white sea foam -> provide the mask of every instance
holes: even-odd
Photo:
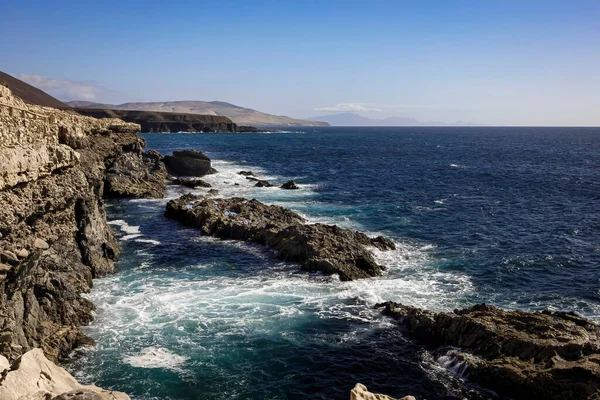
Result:
[[[161,244],[161,242],[157,240],[151,239],[135,239],[135,242],[141,243],[145,243],[150,244],[156,246]]]
[[[133,226],[128,224],[125,220],[120,219],[118,220],[108,221],[108,224],[118,226],[119,228],[122,232],[130,235],[141,234],[139,226]]]
[[[134,367],[143,368],[158,368],[174,370],[179,370],[182,364],[186,362],[188,358],[183,356],[178,355],[164,348],[156,347],[148,347],[143,349],[137,354],[125,356],[123,359],[124,362]]]

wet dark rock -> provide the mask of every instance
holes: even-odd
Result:
[[[201,187],[208,188],[212,187],[212,185],[205,181],[201,179],[197,178],[177,178],[173,179],[173,184],[177,184],[191,188],[196,188]]]
[[[258,180],[256,184],[253,186],[258,187],[273,187],[273,185],[269,182],[265,180]]]
[[[429,347],[452,346],[452,356],[460,362],[467,378],[482,386],[516,399],[546,399],[553,400],[598,398],[600,394],[600,326],[573,313],[546,311],[542,312],[508,311],[483,304],[450,313],[437,313],[392,302],[376,305],[384,308],[383,313],[399,320],[415,339]]]
[[[212,195],[216,195],[220,192],[218,190],[214,189],[210,189],[208,192],[208,194]]]
[[[294,180],[290,180],[286,182],[280,187],[283,189],[294,190],[299,188]]]
[[[169,174],[179,176],[194,176],[198,177],[217,172],[212,167],[210,158],[200,152],[193,150],[184,150],[182,151],[176,151],[171,155],[164,157],[163,161]]]
[[[306,271],[318,271],[328,274],[339,274],[341,280],[349,280],[372,277],[381,275],[384,267],[377,264],[369,247],[376,246],[383,249],[388,242],[380,238],[372,239],[362,233],[329,225],[319,224],[310,225],[299,215],[280,206],[266,205],[254,199],[250,200],[241,198],[223,199],[206,198],[192,195],[186,195],[168,203],[165,215],[186,224],[200,228],[202,233],[225,239],[245,240],[261,244],[275,250],[280,259],[296,262]],[[395,249],[394,244],[390,242],[386,250]]]
[[[251,171],[239,171],[238,173],[239,175],[248,176],[254,176],[255,174]]]

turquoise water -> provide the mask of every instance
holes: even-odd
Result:
[[[389,270],[381,278],[341,283],[337,278],[300,272],[295,265],[278,261],[268,249],[243,243],[202,237],[196,232],[162,216],[167,199],[114,201],[109,204],[109,217],[118,234],[124,251],[117,274],[97,280],[89,297],[97,306],[97,319],[85,331],[97,341],[96,347],[78,352],[68,366],[83,381],[128,392],[135,399],[344,399],[357,381],[366,384],[370,389],[398,397],[409,394],[428,399],[490,398],[491,394],[474,389],[441,367],[437,360],[402,336],[394,324],[370,308],[379,301],[392,300],[436,310],[449,310],[482,301],[510,308],[573,310],[596,320],[600,319],[600,171],[600,129],[524,128],[328,128],[276,134],[147,134],[148,147],[167,154],[176,149],[193,148],[207,152],[219,173],[205,178],[224,196],[245,196],[292,208],[314,222],[325,222],[392,238],[399,245],[396,251],[376,255]],[[276,188],[255,188],[237,171],[251,170],[276,183],[295,178],[302,190],[287,191]],[[167,198],[177,197],[190,189],[171,186]]]

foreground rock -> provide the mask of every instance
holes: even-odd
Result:
[[[384,313],[401,321],[415,339],[429,346],[438,348],[439,355],[452,359],[452,367],[473,382],[502,394],[518,399],[594,399],[600,397],[600,329],[597,325],[572,313],[548,312],[505,311],[493,306],[479,305],[463,310],[456,310],[452,313],[437,313],[390,302],[378,306],[385,306]],[[453,346],[450,350],[438,346]]]
[[[241,198],[223,199],[206,198],[192,195],[185,195],[168,203],[165,215],[186,224],[200,228],[201,232],[206,235],[212,235],[220,238],[242,240],[258,243],[274,249],[280,259],[299,263],[303,270],[318,271],[328,274],[339,274],[341,281],[380,276],[384,268],[377,264],[369,247],[374,247],[384,250],[395,249],[394,244],[388,239],[381,237],[373,239],[362,233],[329,225],[317,224],[310,225],[299,215],[280,206],[266,205],[256,200],[249,200]]]
[[[126,394],[119,392],[107,391],[94,386],[85,386],[80,384],[67,371],[48,360],[41,349],[33,349],[16,359],[11,366],[5,358],[0,356],[0,399],[5,400],[124,400],[131,399]]]
[[[177,176],[194,176],[199,177],[217,172],[212,167],[210,158],[200,152],[193,150],[185,150],[181,151],[176,151],[171,155],[164,157],[163,161],[169,174]]]
[[[376,394],[369,392],[367,388],[363,384],[358,383],[351,391],[350,400],[396,400],[389,396],[382,394]],[[412,396],[406,396],[398,400],[417,400]]]

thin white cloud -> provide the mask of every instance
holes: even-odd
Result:
[[[368,107],[361,103],[341,103],[343,104],[338,104],[334,106],[326,107],[315,108],[316,111],[343,112],[378,112],[383,111],[378,108]]]
[[[315,108],[315,111],[344,112],[373,112],[396,111],[421,109],[441,109],[445,108],[435,105],[416,104],[414,105],[394,105],[363,103],[341,103],[334,106],[321,107]]]
[[[18,78],[42,90],[46,91],[64,101],[79,100],[94,101],[98,101],[111,94],[111,91],[91,82],[87,82],[64,79],[54,79],[39,75],[31,74],[20,74]]]

